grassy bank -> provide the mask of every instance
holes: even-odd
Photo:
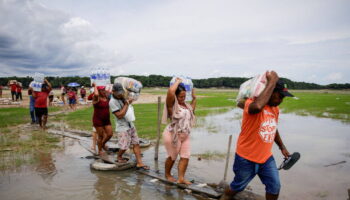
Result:
[[[21,124],[31,122],[29,108],[25,108],[19,107],[18,108],[14,107],[15,108],[0,108],[0,132],[1,134],[1,130],[6,127],[10,127]],[[58,107],[49,107],[49,112],[55,112],[60,110],[62,108]]]
[[[331,91],[326,91],[322,92],[316,91],[312,92],[312,91],[305,92],[295,91],[296,92],[291,91],[298,99],[289,98],[285,98],[284,102],[280,106],[284,113],[295,113],[299,115],[310,115],[318,117],[327,118],[337,119],[345,122],[350,123],[350,92],[343,92],[335,91],[334,93]]]

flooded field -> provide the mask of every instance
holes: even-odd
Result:
[[[61,143],[64,149],[49,153],[38,153],[38,164],[26,166],[10,171],[2,171],[0,177],[0,196],[2,200],[27,199],[96,199],[104,200],[111,199],[203,199],[200,197],[191,195],[184,191],[158,182],[153,183],[150,178],[131,170],[120,172],[103,172],[90,170],[89,164],[93,161],[84,157],[91,154],[83,149],[75,139],[64,139]],[[301,116],[290,114],[281,114],[279,125],[280,134],[290,153],[297,151],[301,153],[301,159],[293,168],[287,171],[280,171],[282,187],[280,199],[292,200],[299,199],[347,199],[347,190],[350,186],[350,125],[335,120]],[[216,183],[223,179],[225,159],[221,156],[226,153],[229,134],[233,134],[233,138],[231,150],[232,153],[229,166],[228,181],[233,179],[232,166],[235,146],[240,130],[240,123],[239,119],[241,110],[236,109],[225,113],[199,119],[198,127],[194,129],[191,136],[192,154],[186,178],[197,182]],[[144,150],[144,161],[154,169],[164,170],[164,160],[166,156],[163,145],[160,147],[159,164],[153,161],[154,151],[153,147]],[[249,185],[249,189],[258,194],[264,195],[264,187],[257,176]],[[273,151],[278,165],[282,162],[283,158],[279,150],[275,144]],[[342,163],[328,167],[324,167],[335,163]],[[175,166],[172,173],[176,174]]]

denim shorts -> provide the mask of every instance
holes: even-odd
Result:
[[[257,175],[258,175],[260,179],[265,186],[266,193],[273,194],[279,194],[280,188],[281,188],[278,170],[273,156],[270,157],[265,163],[261,164],[255,163],[244,158],[235,153],[235,159],[233,167],[233,170],[235,174],[234,180],[230,184],[231,189],[238,192],[243,191],[252,179]]]
[[[67,99],[69,100],[69,104],[76,104],[76,99]]]

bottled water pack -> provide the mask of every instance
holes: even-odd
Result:
[[[193,83],[190,77],[180,76],[173,76],[173,77],[170,82],[170,86],[174,84],[177,77],[178,78],[182,79],[182,82],[185,88],[186,92],[186,97],[185,101],[192,101],[192,95]]]
[[[96,85],[97,86],[108,86],[106,85],[110,84],[110,73],[105,68],[99,67],[101,68],[94,69],[90,75],[91,86],[94,82]]]

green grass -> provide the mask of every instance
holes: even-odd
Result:
[[[194,154],[190,156],[194,156],[197,157],[201,159],[212,160],[218,160],[223,159],[227,156],[225,155],[227,154],[216,151],[207,151],[201,154]]]
[[[283,103],[280,106],[284,113],[295,113],[299,115],[310,115],[318,117],[327,118],[331,118],[340,120],[346,122],[350,122],[350,93],[332,93],[326,92],[328,93],[312,92],[293,92],[294,95],[300,99],[285,98]]]
[[[0,108],[0,131],[6,130],[6,127],[9,127],[25,123],[31,121],[30,116],[29,108],[25,108],[19,107],[21,108]],[[53,112],[58,111],[62,108],[56,107],[49,107],[49,112]]]

